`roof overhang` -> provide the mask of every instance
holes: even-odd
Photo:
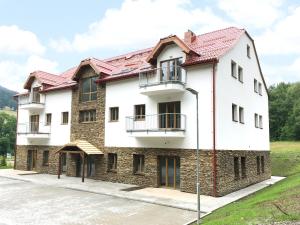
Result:
[[[149,56],[147,57],[146,62],[153,64],[155,63],[157,57],[161,52],[167,45],[175,44],[181,48],[184,53],[188,54],[193,53],[197,54],[187,45],[179,38],[175,35],[172,35],[165,38],[161,39],[153,49]]]
[[[82,60],[81,62],[74,73],[72,77],[72,80],[77,80],[78,78],[79,71],[80,71],[82,67],[89,66],[94,70],[97,75],[100,75],[100,71],[98,69],[90,60],[91,59],[85,59],[87,60]]]
[[[73,153],[84,153],[88,155],[103,155],[104,153],[93,145],[86,141],[82,140],[76,140],[76,141],[66,144],[55,153],[59,153],[66,152]]]

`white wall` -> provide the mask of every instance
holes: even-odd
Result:
[[[140,94],[138,77],[130,79],[107,83],[106,88],[106,101],[105,124],[105,146],[116,147],[144,147],[167,148],[179,148],[196,149],[196,103],[195,96],[188,92],[173,94],[167,94],[150,97]],[[146,115],[158,113],[158,103],[163,102],[170,102],[173,101],[181,101],[181,113],[186,115],[186,130],[184,138],[166,138],[162,137],[148,138],[140,138],[132,137],[126,131],[126,121],[125,116],[134,116],[134,105],[141,104],[146,104]],[[193,68],[189,68],[187,72],[187,86],[199,91],[199,102],[200,148],[205,149],[211,149],[212,145],[212,119],[211,112],[212,108],[211,101],[211,93],[212,83],[211,79],[212,69],[210,66],[194,66]],[[172,58],[182,57],[185,58],[185,55],[179,47],[173,45],[165,48],[158,57],[158,66],[160,60],[164,60]],[[109,122],[109,107],[119,107],[119,122]]]
[[[40,119],[40,129],[44,129],[46,130],[50,129],[51,133],[49,139],[37,140],[31,140],[30,142],[24,134],[19,134],[17,138],[17,145],[49,145],[53,146],[58,145],[64,145],[70,141],[71,105],[72,94],[71,90],[60,90],[53,92],[47,92],[41,96],[45,101],[45,106],[43,110],[32,112],[24,109],[20,109],[20,105],[19,107],[18,120],[18,124],[29,124],[29,116],[34,114],[38,114]],[[67,111],[69,112],[69,121],[68,125],[62,125],[61,122],[62,117],[61,113]],[[52,113],[52,121],[50,127],[44,126],[46,119],[46,113]],[[21,125],[18,125],[18,131],[20,132],[22,129]],[[32,86],[36,86],[34,82]]]
[[[268,108],[268,97],[264,86],[262,96],[254,92],[254,78],[263,83],[259,70],[252,43],[252,41],[244,34],[241,39],[231,51],[221,58],[217,66],[216,101],[216,145],[217,149],[258,150],[269,150],[269,131]],[[232,103],[245,108],[244,109],[244,116],[245,124],[232,121]],[[231,60],[233,60],[243,68],[243,84],[231,76]],[[263,116],[263,129],[255,128],[254,121],[254,113],[256,113]],[[247,58],[247,43],[250,47],[250,51],[251,58]]]

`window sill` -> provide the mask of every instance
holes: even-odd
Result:
[[[107,121],[110,122],[119,122],[119,120],[109,120],[111,121]]]
[[[243,125],[246,123],[244,122],[240,122],[242,121],[238,122]]]
[[[145,118],[141,119],[134,119],[134,121],[145,121]]]
[[[141,176],[145,176],[145,173],[143,172],[134,172],[134,175]]]
[[[90,124],[98,122],[96,121],[89,121],[85,122],[78,122],[81,124]]]
[[[51,124],[46,124],[43,126],[51,126]]]
[[[61,123],[61,125],[68,125],[68,123]]]
[[[231,120],[234,122],[238,122],[238,120]]]

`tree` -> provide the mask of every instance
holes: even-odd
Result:
[[[16,137],[16,118],[13,116],[9,115],[5,113],[0,112],[0,155],[4,156],[5,157],[7,153],[12,153],[14,148]]]

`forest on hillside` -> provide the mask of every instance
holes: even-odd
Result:
[[[270,86],[269,91],[269,106],[270,128],[270,137],[271,141],[286,140],[300,140],[300,82],[295,83],[280,83],[277,85]]]
[[[12,91],[1,86],[0,87],[0,109],[4,108],[5,107],[9,107],[14,109],[15,111],[16,109],[16,102],[13,98],[13,97],[17,92]]]

